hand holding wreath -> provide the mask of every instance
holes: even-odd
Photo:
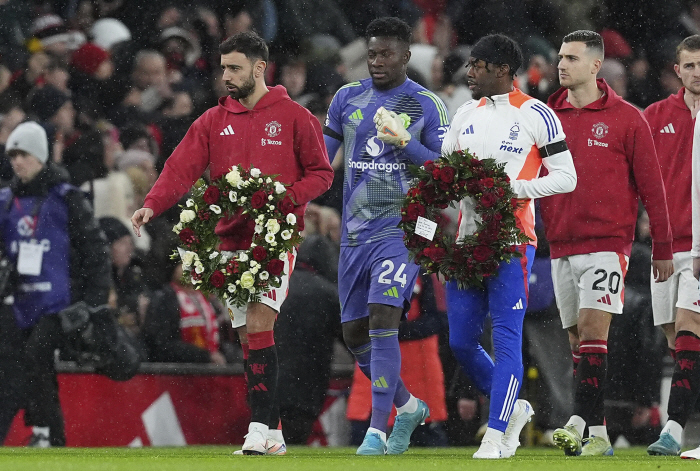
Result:
[[[415,185],[407,193],[402,209],[402,219],[398,226],[405,231],[404,241],[413,259],[429,273],[440,273],[448,280],[456,280],[460,288],[483,287],[484,279],[495,275],[499,264],[515,256],[522,256],[515,249],[515,245],[529,242],[529,238],[517,227],[514,211],[520,206],[510,185],[510,181],[501,164],[497,164],[494,159],[478,159],[467,151],[457,151],[443,155],[435,161],[426,161],[422,167],[414,166],[410,168],[416,179]],[[438,227],[432,240],[416,234],[416,225],[420,217],[436,222],[441,216],[440,211],[449,205],[470,196],[474,201],[476,214],[480,217],[475,233],[453,241]]]
[[[275,176],[262,174],[258,168],[247,170],[238,165],[224,176],[208,185],[202,179],[196,183],[180,214],[180,221],[172,230],[177,233],[184,248],[178,249],[172,256],[182,260],[184,281],[193,284],[195,288],[228,300],[239,307],[251,302],[259,302],[261,294],[280,286],[287,254],[302,242],[294,212],[295,205],[287,193],[286,187],[275,180]],[[248,216],[254,229],[253,240],[250,249],[232,254],[218,252],[219,238],[214,231],[220,219],[241,211]]]

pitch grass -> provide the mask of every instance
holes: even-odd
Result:
[[[507,460],[479,461],[470,458],[477,448],[412,449],[402,456],[370,457],[354,456],[355,448],[320,448],[292,447],[286,456],[255,457],[231,455],[237,447],[209,446],[189,446],[178,448],[71,448],[56,449],[0,448],[0,471],[230,471],[235,470],[268,471],[314,471],[369,470],[379,471],[478,470],[535,470],[594,471],[603,470],[626,471],[659,470],[668,471],[700,466],[699,461],[683,460],[678,457],[651,457],[646,454],[645,448],[635,448],[615,451],[615,457],[597,457],[593,458],[565,457],[560,450],[549,448],[520,448],[516,457]]]

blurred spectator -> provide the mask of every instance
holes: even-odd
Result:
[[[431,73],[431,80],[434,85],[433,89],[446,105],[450,118],[453,117],[459,107],[466,102],[471,99],[472,93],[466,85],[466,59],[459,53],[452,53],[445,57],[436,56],[433,62]]]
[[[314,97],[312,94],[306,93],[307,68],[307,64],[302,58],[294,57],[290,57],[283,61],[279,66],[279,72],[278,83],[286,88],[290,98],[303,106],[307,107],[309,103]]]
[[[343,45],[351,42],[358,36],[350,26],[349,22],[343,11],[339,7],[335,0],[282,0],[279,5],[280,11],[279,17],[285,19],[279,23],[278,43],[283,51],[295,51],[304,39],[317,35],[327,35],[336,38]]]
[[[50,85],[39,88],[33,88],[28,97],[28,113],[36,118],[46,130],[49,138],[51,161],[61,164],[65,146],[68,141],[74,138],[76,113],[70,96]]]
[[[111,51],[121,43],[131,40],[131,33],[124,23],[114,18],[102,18],[94,22],[90,30],[90,34],[92,38],[93,43],[99,47],[107,51]]]
[[[146,193],[157,179],[158,175],[155,168],[155,157],[149,152],[136,149],[130,149],[116,156],[116,167],[118,170],[128,172],[131,178],[135,188],[141,190],[136,192],[138,196],[143,190],[143,182],[138,174],[129,171],[132,167],[140,170],[145,178],[145,183],[148,187]],[[137,197],[137,204],[141,204],[142,201]],[[136,176],[136,181],[133,180]]]
[[[170,362],[210,363],[221,365],[226,363],[225,357],[219,350],[219,330],[216,311],[212,305],[201,292],[189,286],[182,284],[182,268],[180,263],[175,265],[171,263],[170,272],[170,282],[154,295],[148,307],[142,331],[151,361]]]
[[[612,58],[606,58],[602,64],[597,77],[604,79],[613,90],[624,99],[627,99],[628,81],[627,73],[624,65],[619,60]]]

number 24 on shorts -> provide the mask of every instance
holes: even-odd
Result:
[[[390,260],[386,260],[382,263],[382,267],[385,270],[381,272],[378,278],[378,282],[384,284],[391,284],[392,280],[386,277],[390,277],[392,272],[394,272],[395,267],[394,263]],[[396,271],[393,277],[393,281],[400,283],[402,288],[406,286],[407,278],[405,273],[403,273],[406,267],[406,263],[402,263]]]

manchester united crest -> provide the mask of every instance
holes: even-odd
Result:
[[[278,136],[281,132],[281,125],[280,123],[276,121],[272,121],[265,126],[265,130],[268,136],[272,138]]]
[[[605,123],[601,122],[600,122],[593,125],[592,130],[593,137],[597,139],[601,139],[603,138],[608,134],[609,128]]]

